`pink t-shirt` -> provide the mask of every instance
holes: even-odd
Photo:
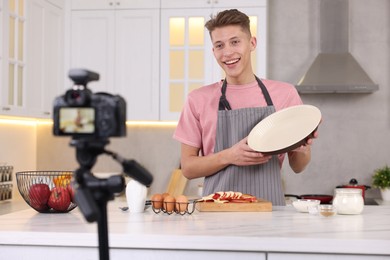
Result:
[[[176,129],[172,137],[182,143],[201,149],[203,155],[207,155],[214,152],[214,148],[216,135],[217,115],[219,101],[221,94],[222,81],[202,87],[193,91],[189,94],[182,112]],[[256,81],[245,85],[227,85],[226,96],[232,110],[241,108],[267,106],[261,90]],[[293,85],[286,83],[277,81],[262,79],[263,84],[265,85],[270,95],[276,111],[292,106],[302,104],[301,98]],[[283,156],[279,158],[283,161]]]

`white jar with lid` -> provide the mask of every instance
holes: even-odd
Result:
[[[333,201],[333,205],[335,205],[337,212],[337,214],[347,214],[351,215],[355,214],[359,214],[363,211],[364,205],[364,201],[362,195],[362,191],[361,189],[349,188],[338,188],[340,189],[335,189],[335,195]]]

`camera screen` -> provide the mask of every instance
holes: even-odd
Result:
[[[94,134],[95,130],[95,109],[90,107],[63,107],[59,109],[59,128],[62,134]]]

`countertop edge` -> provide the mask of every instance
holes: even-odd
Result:
[[[109,244],[111,249],[147,249],[254,252],[306,253],[390,256],[389,233],[390,224],[389,220],[390,206],[367,206],[363,214],[358,216],[339,216],[329,219],[322,219],[316,216],[295,212],[293,208],[285,207],[275,207],[273,211],[266,214],[248,213],[244,214],[234,213],[199,213],[184,217],[178,216],[156,215],[150,209],[144,214],[132,214],[128,212],[122,212],[118,208],[123,202],[110,205],[109,228]],[[31,209],[28,209],[1,216],[2,224],[8,223],[0,229],[0,246],[44,246],[79,248],[98,248],[97,223],[86,223],[80,211],[73,211],[67,214],[40,214]],[[215,220],[215,216],[226,216],[220,226]],[[224,231],[233,220],[235,224],[234,229],[228,231]],[[247,220],[251,223],[256,230],[253,234]],[[70,231],[66,228],[67,223],[73,225]],[[313,233],[309,227],[319,226]],[[317,238],[315,231],[322,236]],[[237,216],[242,220],[237,223]],[[295,227],[308,228],[300,230]]]
[[[278,238],[272,237],[253,237],[249,241],[247,237],[234,236],[230,237],[225,236],[219,241],[215,241],[215,236],[161,235],[146,234],[140,235],[110,234],[109,243],[111,249],[160,249],[167,250],[171,249],[178,250],[234,251],[249,252],[247,251],[258,252],[306,253],[343,254],[376,255],[390,255],[390,249],[388,241],[384,240],[361,239],[359,240],[337,239],[314,239],[283,237]],[[0,245],[16,245],[45,246],[77,247],[88,248],[98,248],[98,239],[97,234],[56,233],[56,239],[53,239],[53,233],[49,232],[36,232],[30,233],[9,231],[11,232],[1,232],[2,237]],[[205,241],[213,241],[213,243],[205,243]]]

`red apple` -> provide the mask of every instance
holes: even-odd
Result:
[[[48,206],[54,209],[55,210],[62,212],[66,211],[70,205],[71,199],[68,189],[65,187],[54,187],[51,192],[48,202]]]
[[[72,184],[68,184],[70,185],[67,185],[67,189],[70,195],[71,201],[74,202],[75,202],[74,198],[75,194],[75,190]]]
[[[48,209],[47,203],[51,193],[50,190],[49,186],[46,184],[41,183],[39,184],[35,184],[30,187],[29,192],[30,206],[39,211],[45,210]]]

